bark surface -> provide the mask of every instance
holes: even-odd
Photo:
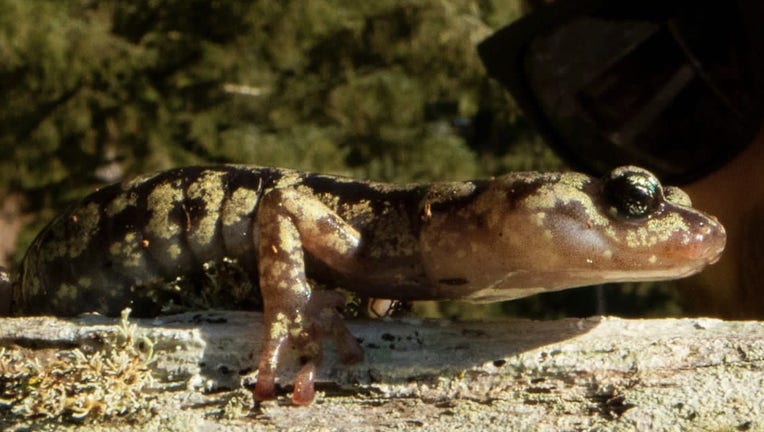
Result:
[[[137,417],[126,416],[102,422],[79,424],[67,415],[51,421],[40,418],[25,418],[12,414],[7,405],[0,413],[0,429],[12,430],[29,426],[77,430],[304,430],[309,431],[488,430],[583,431],[764,430],[764,323],[693,319],[628,320],[608,317],[546,321],[513,320],[490,322],[458,322],[405,319],[395,320],[349,321],[349,328],[365,348],[365,359],[356,365],[342,365],[329,345],[318,375],[318,399],[309,407],[289,406],[290,370],[281,372],[282,389],[279,398],[254,408],[250,392],[243,388],[254,382],[262,328],[260,313],[214,311],[170,316],[145,320],[131,319],[133,340],[145,351],[153,351],[154,361],[149,365],[155,382],[144,389],[146,409]],[[39,317],[0,319],[0,346],[32,358],[79,347],[86,353],[99,349],[92,347],[125,329],[118,319],[87,316],[71,319]]]

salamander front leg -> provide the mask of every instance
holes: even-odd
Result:
[[[293,402],[300,405],[309,404],[314,398],[314,374],[322,354],[322,339],[326,336],[333,337],[344,362],[358,361],[363,357],[362,349],[344,325],[337,309],[345,305],[343,295],[332,291],[312,291],[305,275],[304,250],[315,254],[331,266],[352,258],[342,258],[356,249],[360,240],[356,232],[315,198],[292,191],[276,189],[262,197],[257,217],[259,232],[258,261],[260,284],[264,305],[265,341],[258,368],[258,379],[255,389],[255,399],[262,400],[274,397],[275,381],[280,356],[286,347],[295,348],[303,364],[295,379]],[[332,250],[326,250],[323,256],[315,245],[325,248],[332,244]],[[330,231],[323,230],[321,224],[328,222],[334,228]]]

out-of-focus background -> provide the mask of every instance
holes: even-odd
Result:
[[[384,181],[406,182],[483,177],[514,170],[564,170],[564,165],[536,135],[506,91],[486,74],[475,46],[494,31],[518,18],[528,9],[518,0],[383,0],[372,2],[306,1],[68,0],[0,0],[0,264],[11,267],[20,261],[28,244],[51,217],[65,206],[98,187],[142,173],[183,165],[210,163],[240,163],[289,167]],[[620,287],[588,288],[543,295],[504,304],[481,306],[427,303],[415,305],[415,311],[427,315],[468,318],[506,314],[543,318],[604,313],[628,316],[661,316],[682,314],[682,302],[672,285],[628,284]]]

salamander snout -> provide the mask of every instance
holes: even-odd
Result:
[[[715,216],[709,215],[707,220],[699,223],[696,235],[694,241],[698,248],[690,248],[687,250],[695,255],[694,259],[699,259],[704,261],[708,264],[715,264],[720,258],[726,245],[726,232],[723,226]]]

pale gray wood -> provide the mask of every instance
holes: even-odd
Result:
[[[157,359],[153,366],[157,383],[156,416],[137,430],[394,430],[539,430],[543,431],[612,430],[764,430],[764,323],[693,319],[628,320],[606,317],[538,322],[523,320],[488,322],[456,322],[408,319],[348,322],[351,331],[361,340],[367,354],[363,362],[349,366],[340,364],[330,346],[319,373],[319,399],[310,407],[291,407],[286,396],[227,420],[214,419],[229,398],[249,398],[249,392],[237,388],[244,372],[255,368],[262,329],[260,313],[212,312],[130,321],[138,325],[138,334],[153,340]],[[86,343],[96,333],[115,330],[119,321],[92,315],[74,319],[38,318],[9,318],[0,320],[0,343],[5,346],[17,343],[31,348]],[[289,382],[287,370],[281,382]]]

